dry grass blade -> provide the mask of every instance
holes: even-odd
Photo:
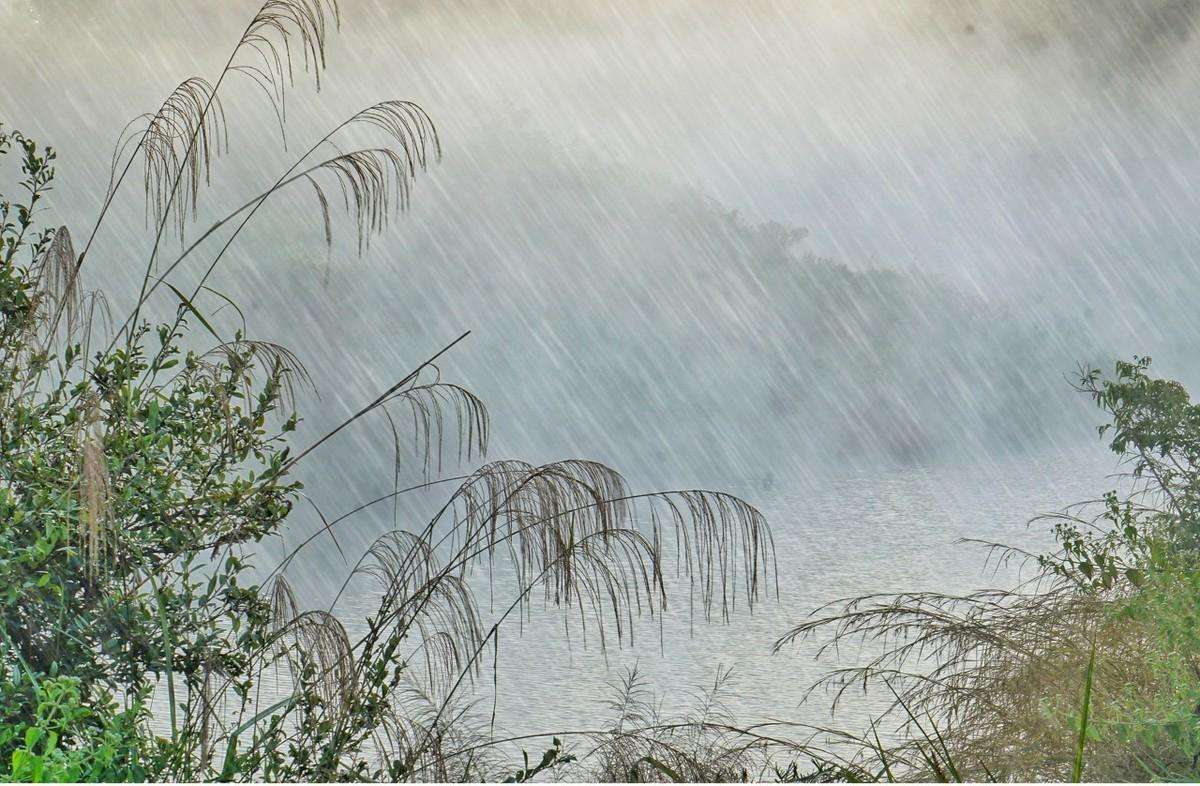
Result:
[[[629,541],[635,531],[621,532],[619,524],[628,519],[627,486],[620,474],[596,462],[572,460],[537,466],[517,461],[494,462],[481,468],[456,491],[451,501],[456,521],[449,535],[468,565],[484,558],[490,563],[499,548],[506,552],[522,587],[540,573],[547,572],[542,584],[547,602],[569,605],[584,598],[576,595],[577,590],[599,591],[620,572],[625,580],[604,594],[623,608],[629,600],[629,613],[643,604],[642,591],[650,592],[654,581],[654,569],[638,570],[633,565],[643,565],[643,559],[616,559],[634,557],[627,549],[641,550]],[[611,535],[612,563],[604,568],[585,569],[605,546],[599,541],[581,546],[591,534]],[[592,595],[593,606],[598,606],[603,598]],[[614,610],[620,629],[622,615]]]
[[[791,756],[804,746],[783,740],[765,738],[748,729],[737,728],[721,697],[728,689],[730,671],[719,668],[711,687],[699,693],[692,708],[677,717],[664,717],[661,708],[663,701],[652,689],[635,665],[610,685],[608,730],[587,735],[593,748],[579,755],[578,763],[570,770],[572,776],[581,780],[605,782],[649,781],[684,782],[723,782],[747,780],[751,773],[766,773],[772,765],[771,749],[781,748]]]
[[[357,150],[340,154],[308,169],[300,176],[315,189],[322,211],[323,223],[329,226],[328,207],[329,201],[319,177],[324,174],[334,181],[340,191],[343,207],[353,217],[356,226],[358,250],[361,255],[369,246],[371,235],[383,233],[391,216],[408,208],[415,172],[413,160],[407,152],[399,152],[390,148],[378,147]]]
[[[172,224],[182,239],[188,216],[195,216],[200,187],[209,183],[213,158],[228,148],[228,132],[223,108],[212,84],[199,77],[192,77],[180,84],[167,98],[157,112],[145,117],[148,123],[141,142],[144,165],[144,186],[147,221],[153,220],[156,225]]]
[[[266,369],[269,377],[277,377],[281,386],[282,404],[291,411],[295,411],[297,388],[315,393],[315,385],[308,371],[297,355],[287,348],[269,341],[240,339],[220,343],[206,352],[200,359],[202,365],[213,371],[223,368],[242,380],[248,388],[254,381],[253,374],[256,366]]]
[[[396,775],[412,782],[454,782],[495,781],[503,770],[503,761],[489,743],[492,735],[487,723],[477,716],[472,703],[458,700],[452,701],[430,694],[419,686],[414,685],[394,696],[395,706],[375,735],[376,747],[382,761],[398,763]],[[454,754],[464,749],[472,749],[469,757]]]
[[[441,160],[442,149],[436,128],[427,113],[416,103],[400,100],[390,100],[377,103],[357,113],[342,124],[321,142],[332,146],[331,138],[340,130],[353,125],[363,125],[379,130],[396,149],[380,148],[344,152],[303,172],[292,180],[301,179],[311,187],[317,199],[326,245],[332,245],[332,227],[329,198],[316,175],[323,173],[331,174],[341,190],[343,207],[355,217],[360,254],[369,244],[370,235],[386,228],[389,212],[405,210],[409,206],[412,183],[419,171],[425,171],[431,161]]]
[[[273,577],[268,586],[265,593],[269,601],[272,626],[272,630],[276,633],[280,633],[300,614],[299,606],[292,587],[284,575],[280,573]]]
[[[276,653],[288,664],[292,679],[299,691],[305,689],[305,680],[311,679],[324,704],[334,712],[348,706],[353,695],[355,662],[349,638],[341,622],[329,612],[319,610],[301,611],[291,586],[281,574],[271,581],[265,592],[270,605],[272,628],[275,635]]]
[[[775,578],[774,591],[778,595],[778,574],[772,535],[765,519],[758,510],[741,499],[725,493],[702,490],[688,490],[648,495],[653,536],[656,543],[661,541],[665,521],[669,521],[676,545],[677,567],[691,580],[693,601],[698,593],[705,619],[710,618],[719,604],[721,618],[727,621],[737,606],[739,588],[742,588],[744,602],[751,610],[760,595],[770,591],[765,584]]]
[[[677,571],[687,577],[706,619],[718,610],[724,619],[735,609],[740,588],[749,607],[763,593],[775,570],[773,541],[760,513],[742,500],[720,493],[698,490],[631,495],[622,475],[597,462],[573,460],[535,466],[519,461],[492,462],[474,473],[454,492],[448,509],[453,523],[442,538],[456,550],[456,561],[466,569],[482,560],[490,565],[499,549],[506,553],[521,587],[537,579],[548,603],[596,612],[605,607],[616,623],[619,640],[631,629],[632,616],[645,611],[653,613],[665,603],[663,560],[666,543],[674,539]]]
[[[331,22],[334,29],[340,26],[340,10],[336,0],[266,0],[249,24],[239,43],[239,50],[247,50],[255,54],[255,64],[238,66],[264,86],[269,86],[282,103],[283,86],[294,84],[294,64],[293,51],[298,50],[302,58],[303,70],[312,73],[316,87],[320,89],[320,76],[326,64],[326,48]]]
[[[476,649],[483,640],[483,624],[472,589],[462,576],[442,570],[429,544],[415,534],[399,530],[382,535],[368,548],[367,559],[356,571],[376,579],[388,601],[381,607],[388,609],[388,616],[380,615],[382,623],[396,631],[411,632],[423,644],[444,638],[442,642],[429,646],[450,648],[456,675],[466,662],[462,654]]]
[[[382,406],[398,403],[408,404],[411,413],[414,444],[418,454],[422,459],[423,477],[430,478],[432,472],[441,473],[443,465],[443,454],[447,438],[452,434],[456,435],[456,459],[459,464],[472,460],[474,456],[486,454],[489,434],[489,419],[486,407],[478,397],[463,387],[448,383],[435,382],[413,386],[397,392],[385,401]],[[455,429],[447,429],[445,421],[448,414],[454,418]]]
[[[77,283],[76,270],[76,256],[69,230],[66,226],[60,226],[54,233],[50,242],[38,260],[34,272],[47,303],[56,315],[61,312],[66,319],[66,328],[69,335],[75,330],[83,310],[83,296]]]
[[[286,136],[286,91],[294,84],[295,68],[293,51],[300,55],[304,72],[312,73],[316,89],[320,90],[322,73],[326,64],[326,48],[330,28],[340,27],[340,11],[336,0],[267,0],[252,19],[241,39],[227,70],[246,77],[264,94],[275,113],[281,135]]]
[[[449,696],[454,676],[461,671],[465,661],[465,654],[454,636],[445,631],[435,631],[422,641],[419,650],[425,673],[410,672],[409,677],[417,687],[435,703],[442,701]],[[415,658],[410,658],[410,663],[418,662]]]
[[[351,117],[343,126],[362,125],[375,128],[402,151],[411,177],[419,170],[425,170],[430,162],[440,160],[442,153],[440,140],[432,120],[425,110],[413,102],[401,100],[388,100],[370,106]]]
[[[317,686],[325,704],[335,710],[348,705],[354,688],[354,659],[349,638],[342,624],[336,617],[322,610],[309,610],[301,613],[295,617],[289,627],[289,633],[293,636],[295,644],[294,653],[310,663],[318,676]]]
[[[79,485],[80,503],[80,538],[89,576],[94,576],[99,570],[109,544],[111,524],[112,494],[110,476],[100,428],[99,403],[94,398],[87,406],[87,419],[81,424]]]

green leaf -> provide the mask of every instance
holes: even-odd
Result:
[[[1072,771],[1072,782],[1077,783],[1081,782],[1084,759],[1084,750],[1087,738],[1090,706],[1092,691],[1096,649],[1096,644],[1093,640],[1089,661],[1086,670],[1078,737]]]
[[[664,763],[661,762],[651,756],[647,755],[641,760],[668,777],[673,783],[683,783],[687,781],[677,772]]]
[[[168,282],[163,281],[181,301],[181,305],[194,314],[200,322],[218,342],[222,341],[218,333],[187,297],[177,288]]]

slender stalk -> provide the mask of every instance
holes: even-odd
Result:
[[[178,740],[178,730],[175,688],[173,669],[173,658],[174,648],[166,613],[162,594],[152,574],[148,573],[147,577],[156,599],[160,626],[163,639],[163,657],[167,683],[169,712],[171,727],[172,741],[174,745]]]
[[[1096,644],[1093,639],[1088,665],[1086,669],[1079,730],[1072,770],[1071,782],[1076,783],[1081,782],[1084,762],[1084,755],[1090,712],[1096,652]]]
[[[289,471],[301,460],[310,453],[347,427],[377,407],[402,387],[415,379],[422,370],[433,363],[444,354],[467,337],[472,332],[468,330],[433,355],[404,378],[395,384],[369,404],[364,407],[323,436],[288,462],[280,472],[282,476]]]
[[[192,131],[187,147],[166,199],[162,217],[158,225],[153,246],[141,284],[141,291],[130,322],[131,326],[136,326],[141,306],[144,301],[146,290],[171,212],[171,206],[182,180],[186,165],[194,150],[210,111],[225,78],[229,73],[246,36],[250,31],[258,18],[257,13],[238,40],[213,87]],[[127,335],[127,344],[132,341],[133,329]]]

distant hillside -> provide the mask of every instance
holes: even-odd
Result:
[[[1064,379],[1078,362],[1109,360],[1078,312],[1030,306],[1027,301],[986,299],[940,280],[883,268],[857,269],[805,253],[804,232],[774,223],[755,224],[685,188],[559,149],[540,150],[545,167],[517,169],[504,162],[532,160],[532,153],[497,143],[494,162],[447,160],[393,238],[360,261],[335,253],[327,263],[308,241],[297,241],[297,262],[273,275],[271,287],[239,286],[267,302],[257,317],[303,307],[313,318],[312,343],[297,348],[325,381],[326,403],[363,401],[387,384],[378,369],[398,370],[464,329],[476,331],[445,363],[488,402],[495,418],[498,453],[555,456],[585,451],[639,473],[763,477],[826,458],[866,463],[938,460],[965,451],[1022,449],[1054,439],[1087,439],[1091,417]],[[298,209],[311,209],[304,194],[297,194]]]

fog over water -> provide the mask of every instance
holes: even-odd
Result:
[[[769,643],[817,603],[852,593],[906,588],[961,589],[1012,578],[982,573],[983,555],[953,542],[963,536],[1047,545],[1045,533],[1023,529],[1029,517],[1103,491],[1114,465],[1094,438],[1098,415],[1068,385],[1075,367],[1151,354],[1157,371],[1198,383],[1197,258],[1200,253],[1197,132],[1200,1],[916,0],[910,3],[789,0],[458,0],[410,2],[342,0],[342,32],[331,39],[319,94],[300,73],[288,98],[287,151],[270,112],[244,79],[224,96],[231,150],[216,161],[193,234],[272,183],[298,153],[347,116],[379,99],[413,99],[435,119],[445,158],[417,180],[412,207],[359,257],[352,223],[334,216],[330,251],[311,190],[285,191],[237,242],[212,281],[245,311],[250,335],[287,344],[307,363],[321,396],[303,398],[300,444],[312,440],[467,329],[474,332],[439,364],[444,378],[466,385],[489,405],[494,430],[490,458],[595,458],[623,470],[635,488],[710,486],[739,493],[768,513],[780,552],[781,603],[691,635],[682,602],[640,663],[676,694],[732,663],[744,682],[739,707],[762,714],[788,714],[815,673],[802,653],[768,658]],[[0,0],[0,118],[60,150],[52,219],[85,238],[104,192],[113,144],[124,125],[193,73],[216,78],[256,2]],[[585,719],[605,681],[634,655],[598,653],[565,648],[557,620],[537,618],[526,634],[545,637],[546,666],[501,662],[516,702],[500,714],[521,731]],[[381,422],[338,438],[306,472],[306,492],[330,515],[392,488],[392,435]],[[104,286],[120,315],[134,300],[150,243],[139,187],[130,182],[87,261],[88,284]],[[347,570],[327,546],[303,567],[308,601],[319,603]],[[362,515],[341,540],[347,552],[359,551],[394,521],[392,509]],[[208,260],[202,255],[180,270],[178,281],[195,282]],[[415,520],[439,499],[434,494],[400,511]],[[176,307],[165,291],[151,303],[163,315]],[[297,535],[319,522],[299,512]]]

